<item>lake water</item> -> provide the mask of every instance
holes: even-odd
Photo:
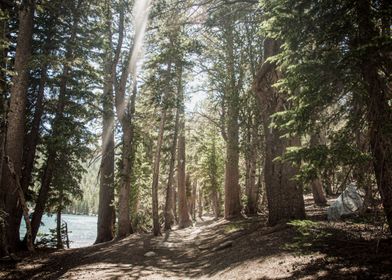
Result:
[[[93,244],[96,238],[97,232],[97,216],[76,215],[68,214],[62,214],[62,220],[66,222],[68,226],[69,238],[71,242],[70,247],[73,248],[89,246]],[[48,216],[49,215],[44,215],[41,221],[45,224],[40,226],[39,232],[44,234],[46,233],[50,233],[50,229],[56,228],[56,215]],[[25,237],[26,230],[24,220],[22,220],[20,231],[21,238]]]

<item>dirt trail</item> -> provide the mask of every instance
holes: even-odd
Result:
[[[264,221],[257,219],[252,219],[228,223],[223,220],[214,221],[211,217],[204,217],[203,221],[199,221],[192,227],[184,229],[177,229],[165,233],[160,237],[154,237],[150,235],[134,235],[119,241],[83,248],[65,250],[53,253],[30,257],[26,258],[13,269],[2,275],[5,279],[176,279],[199,278],[222,278],[224,274],[232,278],[237,276],[242,279],[243,273],[250,274],[248,278],[257,275],[256,271],[248,271],[249,263],[245,263],[245,256],[240,252],[244,249],[250,250],[243,246],[239,247],[236,243],[247,234],[256,231]],[[155,256],[144,256],[150,252],[154,252]],[[263,255],[267,252],[269,248],[263,247]],[[266,263],[275,265],[272,258]],[[238,274],[238,267],[242,267],[241,274]],[[256,255],[260,250],[254,247]],[[275,256],[276,262],[282,256]],[[260,269],[266,269],[265,265]]]
[[[203,221],[198,221],[193,227],[185,229],[176,229],[158,237],[136,234],[122,240],[84,248],[73,249],[27,257],[15,266],[0,269],[0,279],[191,279],[352,279],[390,279],[392,275],[392,248],[390,240],[380,240],[376,255],[372,253],[375,248],[375,240],[368,240],[353,234],[357,227],[341,223],[331,224],[322,221],[318,224],[329,233],[320,237],[304,250],[298,231],[294,227],[285,225],[267,229],[263,217],[228,222],[223,220],[215,221],[211,218],[206,217]],[[313,221],[322,220],[321,208],[307,208]],[[155,256],[145,256],[146,252]]]

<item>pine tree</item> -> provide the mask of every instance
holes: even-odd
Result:
[[[102,156],[100,170],[100,188],[99,201],[98,220],[97,237],[95,243],[99,243],[112,240],[114,236],[114,210],[114,186],[115,160],[114,155],[115,151],[114,128],[115,124],[114,115],[114,86],[116,75],[116,70],[120,57],[123,38],[124,18],[124,12],[120,12],[119,18],[118,37],[117,47],[113,51],[113,25],[113,9],[110,1],[105,1],[102,10],[104,22],[106,39],[105,43],[104,74],[104,81],[102,97]]]
[[[291,158],[297,160],[302,159],[306,162],[319,162],[314,156],[320,154],[315,151],[323,151],[324,159],[328,155],[345,165],[363,164],[366,155],[351,144],[358,130],[369,130],[370,153],[379,191],[381,195],[387,219],[391,229],[392,222],[391,151],[391,121],[390,90],[387,85],[391,75],[391,60],[387,46],[391,43],[390,30],[392,9],[390,1],[343,1],[337,4],[326,1],[279,1],[263,1],[266,19],[263,26],[268,35],[282,42],[282,52],[275,58],[283,73],[283,77],[278,83],[280,91],[288,93],[294,105],[283,113],[279,114],[278,122],[291,131],[302,135],[316,133],[323,127],[329,128],[329,136],[331,143],[326,147],[297,149],[292,151]]]
[[[15,56],[14,68],[15,74],[12,79],[12,85],[10,89],[10,103],[7,118],[7,129],[6,138],[5,155],[13,165],[15,169],[16,176],[20,179],[22,171],[23,149],[23,142],[25,130],[25,116],[27,100],[27,91],[29,80],[29,63],[31,58],[33,29],[33,21],[35,6],[35,1],[31,0],[27,0],[20,3],[19,10],[19,26]],[[1,186],[5,212],[9,214],[7,217],[7,232],[6,236],[8,245],[11,251],[15,251],[19,243],[19,236],[20,218],[12,213],[20,212],[20,206],[18,206],[18,198],[15,191],[16,188],[15,183],[11,178],[9,168],[5,163],[3,166]]]
[[[265,140],[265,156],[264,179],[266,186],[268,205],[268,221],[271,226],[285,220],[296,219],[301,219],[305,217],[303,193],[302,185],[294,179],[298,172],[298,167],[278,159],[284,155],[287,147],[294,146],[300,146],[300,138],[297,136],[291,136],[281,137],[282,133],[278,128],[274,127],[271,119],[274,114],[291,105],[287,99],[273,87],[281,75],[274,64],[269,61],[269,58],[279,53],[280,45],[276,40],[266,38],[264,44],[264,54],[262,66],[258,72],[255,83],[255,91],[258,96],[263,114],[263,121]]]

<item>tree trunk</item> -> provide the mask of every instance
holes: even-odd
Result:
[[[133,142],[134,138],[133,119],[135,107],[135,102],[137,93],[136,80],[133,80],[133,92],[126,112],[118,113],[120,116],[120,121],[122,126],[123,132],[123,140],[122,163],[120,186],[119,201],[119,213],[118,228],[117,237],[121,238],[126,236],[133,232],[133,229],[131,228],[130,213],[130,201],[131,179],[131,175],[133,171],[133,159],[134,155]]]
[[[2,186],[1,186],[5,153],[6,129],[7,125],[6,121],[7,105],[7,87],[6,78],[7,60],[8,50],[4,47],[0,48],[1,53],[0,70],[0,136],[0,211],[5,212],[5,204],[4,197],[5,193]],[[0,220],[0,257],[4,256],[9,255],[7,243],[6,232],[6,226],[3,215]],[[7,26],[7,22],[5,18],[0,18],[0,38],[3,42],[7,42],[7,33],[9,32]],[[3,11],[7,11],[7,7],[4,3],[0,3],[0,7]]]
[[[201,220],[202,219],[203,213],[203,194],[201,186],[199,186],[198,191],[198,216]]]
[[[59,204],[59,206],[58,206],[56,214],[56,233],[57,245],[57,249],[62,249],[64,248],[62,240],[61,225],[62,225],[61,220],[62,208],[61,204],[62,196],[60,193]]]
[[[166,109],[163,109],[160,122],[158,139],[157,142],[157,146],[155,154],[154,165],[153,175],[152,190],[152,202],[153,224],[153,232],[156,237],[161,234],[160,224],[159,224],[158,201],[158,185],[159,177],[160,163],[162,143],[163,143],[164,128],[166,120]]]
[[[21,185],[24,192],[26,193],[30,184],[32,175],[32,171],[34,166],[34,161],[36,153],[36,148],[38,144],[39,138],[39,131],[41,123],[41,119],[43,114],[44,108],[43,99],[44,101],[44,95],[47,78],[47,66],[45,65],[41,71],[41,75],[40,79],[39,86],[35,108],[35,112],[30,133],[26,137],[25,143],[26,143],[23,156],[24,167],[22,171],[22,176]]]
[[[115,169],[114,158],[114,116],[113,81],[111,74],[111,60],[106,67],[106,75],[103,93],[102,103],[103,107],[103,116],[102,120],[103,124],[102,137],[102,157],[100,167],[100,180],[99,203],[98,210],[97,237],[94,244],[96,244],[112,240],[114,236],[113,219],[114,217],[113,212],[115,211],[113,203],[114,203],[114,173]]]
[[[257,210],[258,199],[259,193],[258,186],[256,183],[256,154],[252,154],[249,163],[248,171],[247,176],[248,177],[247,182],[248,183],[247,188],[247,199],[246,214],[249,215],[256,215],[258,208]]]
[[[169,171],[167,187],[166,192],[165,215],[165,220],[164,229],[169,231],[174,223],[175,218],[174,213],[175,204],[174,197],[175,199],[174,191],[173,180],[175,164],[178,134],[179,118],[179,110],[177,107],[176,111],[175,124],[174,131],[173,140],[170,152],[170,157],[171,155],[169,166]]]
[[[363,204],[361,209],[361,213],[364,213],[373,203],[372,181],[371,177],[375,174],[373,172],[369,172],[369,170],[372,170],[372,165],[370,160],[365,162],[359,162],[353,171],[353,175],[355,179],[357,184],[357,188],[364,191],[364,199]],[[366,137],[368,134],[358,129],[356,132],[356,143],[357,147],[361,152],[365,153],[369,151],[369,144]]]
[[[14,165],[16,176],[21,179],[22,170],[23,148],[23,142],[25,131],[25,114],[27,99],[27,90],[29,82],[29,71],[28,66],[31,56],[32,38],[33,20],[35,5],[35,1],[31,0],[27,0],[22,2],[19,12],[19,28],[15,56],[14,70],[16,73],[12,79],[10,102],[8,115],[7,119],[8,123],[5,152]],[[15,251],[20,241],[19,236],[20,220],[17,215],[17,213],[21,206],[18,202],[18,197],[14,190],[16,188],[15,184],[11,178],[8,168],[4,166],[3,175],[1,186],[4,196],[5,211],[9,214],[6,219],[7,227],[7,242],[11,251]]]
[[[282,95],[278,93],[272,85],[279,79],[280,73],[276,70],[274,65],[265,60],[279,52],[279,45],[276,41],[266,38],[264,44],[264,62],[258,73],[255,83],[255,91],[261,106],[263,106],[263,120],[265,139],[265,167],[264,172],[268,204],[269,216],[268,221],[270,225],[274,225],[282,221],[293,219],[304,219],[305,213],[302,186],[292,179],[297,174],[298,169],[289,163],[275,160],[275,158],[283,155],[287,147],[300,145],[300,141],[299,137],[292,137],[291,139],[281,138],[281,134],[276,128],[270,127],[271,121],[271,115],[282,110],[289,105]]]
[[[188,210],[190,219],[192,220],[192,185],[192,181],[191,177],[189,173],[186,173],[186,181],[185,179],[186,185],[186,197]]]
[[[322,174],[323,178],[323,182],[325,187],[325,191],[328,196],[332,196],[336,194],[334,192],[333,189],[333,182],[334,184],[333,175],[333,171],[329,170],[325,170]]]
[[[245,150],[244,154],[245,162],[245,188],[247,201],[246,202],[245,213],[249,216],[256,215],[258,211],[259,186],[256,181],[257,162],[257,158],[259,157],[260,144],[258,142],[259,140],[258,133],[261,116],[257,104],[255,104],[255,97],[249,97],[250,104],[246,104],[249,108],[249,112],[247,112],[244,137],[245,143]]]
[[[185,118],[184,113],[182,108],[180,120],[179,130],[178,149],[178,156],[177,173],[178,181],[177,179],[178,187],[178,204],[179,226],[181,228],[185,228],[193,224],[192,223],[189,216],[189,212],[187,203],[186,184],[185,154]]]
[[[39,136],[40,131],[41,121],[44,110],[44,106],[43,102],[44,98],[44,94],[47,78],[47,65],[44,65],[43,69],[41,70],[41,74],[36,104],[35,107],[35,112],[30,133],[25,136],[25,147],[23,155],[23,161],[24,167],[22,171],[22,175],[21,184],[22,189],[25,194],[27,193],[32,177],[32,172],[34,167],[34,163],[36,155],[37,147],[39,141],[40,135]],[[20,208],[16,214],[19,220],[21,219],[23,212]],[[27,236],[25,236],[22,247],[27,245],[28,240]],[[48,55],[48,53],[45,54]]]
[[[178,188],[178,184],[177,180],[175,180],[173,193],[174,195],[174,204],[173,202],[174,208],[174,215],[175,221],[177,224],[179,220],[178,215],[178,190],[177,192]]]
[[[48,198],[51,183],[55,166],[55,155],[52,151],[49,155],[46,162],[44,172],[41,181],[41,185],[38,196],[35,206],[31,221],[32,229],[32,240],[34,243],[38,232],[45,209]]]
[[[83,0],[78,0],[72,25],[70,37],[67,43],[65,58],[66,63],[63,66],[63,71],[60,79],[58,100],[56,106],[56,112],[52,124],[52,131],[51,138],[54,139],[62,137],[61,125],[67,100],[67,86],[70,75],[71,67],[67,62],[72,61],[73,53],[73,48],[77,35],[77,29],[80,16],[78,12]],[[41,179],[41,185],[32,218],[32,240],[34,242],[39,229],[46,205],[54,172],[57,162],[57,151],[56,147],[48,146],[48,154],[45,166],[45,169]]]
[[[123,128],[123,141],[122,162],[121,175],[119,197],[119,209],[118,228],[117,237],[122,238],[128,236],[132,231],[130,217],[130,198],[131,180],[131,176],[130,174],[132,166],[131,160],[132,148],[132,134],[130,129],[126,125]]]
[[[195,222],[196,218],[196,200],[197,184],[198,186],[197,180],[194,180],[192,184],[192,191],[191,208],[192,218]]]
[[[240,195],[239,176],[239,169],[238,165],[239,161],[239,144],[238,135],[239,131],[238,120],[238,110],[232,107],[236,107],[239,104],[234,104],[230,105],[229,104],[228,115],[229,118],[228,123],[227,133],[228,137],[226,151],[227,158],[225,164],[225,218],[228,219],[239,217],[241,213]]]
[[[324,193],[323,188],[322,181],[318,175],[317,177],[312,180],[311,183],[312,192],[315,204],[320,205],[325,205],[327,204],[327,200]],[[316,135],[312,134],[310,140],[310,147],[313,148],[319,145],[320,145],[321,140],[319,135]]]
[[[383,92],[374,92],[374,88],[370,87],[371,97],[374,101],[367,104],[370,104],[369,112],[370,136],[370,144],[373,157],[373,162],[376,178],[378,188],[382,199],[384,210],[391,233],[392,233],[392,142],[392,133],[385,130],[384,123],[392,123],[391,109],[388,106],[388,100]]]
[[[239,110],[240,102],[239,91],[237,87],[235,75],[234,54],[234,40],[233,27],[230,23],[226,30],[225,35],[227,43],[227,60],[226,64],[228,78],[225,95],[227,103],[227,140],[226,151],[225,174],[225,178],[224,189],[225,193],[224,197],[225,213],[225,218],[230,219],[238,217],[241,215],[240,190],[239,181],[239,121],[238,123],[239,115]]]
[[[379,73],[379,69],[381,69],[383,64],[383,60],[387,59],[391,60],[389,56],[380,57],[378,52],[373,52],[363,57],[361,64],[362,75],[364,80],[364,87],[367,92],[368,102],[366,102],[368,107],[367,118],[369,124],[370,146],[373,157],[373,163],[378,189],[380,193],[386,217],[391,234],[392,232],[392,134],[390,126],[384,124],[392,124],[392,111],[388,96],[389,98],[392,94],[387,79],[383,77]],[[367,45],[379,36],[371,19],[371,5],[370,1],[357,1],[358,20],[360,43],[363,47]],[[389,3],[389,12],[391,7]]]
[[[218,192],[216,188],[213,188],[211,195],[212,206],[215,219],[218,219],[220,217],[221,213],[220,203],[219,200],[219,196]]]
[[[122,167],[120,171],[121,175],[119,195],[118,227],[117,234],[118,239],[128,236],[133,231],[131,226],[132,224],[130,218],[130,201],[131,179],[131,175],[133,171],[133,159],[135,150],[133,148],[134,135],[133,118],[135,110],[136,95],[137,95],[136,73],[131,73],[131,64],[130,64],[133,51],[131,49],[128,54],[127,62],[122,70],[120,81],[116,88],[115,103],[117,115],[122,127],[123,133]],[[131,74],[132,78],[133,93],[130,100],[126,100],[125,94],[128,77]],[[120,31],[123,29],[123,23],[121,23]],[[118,50],[115,55],[118,56],[120,52]],[[123,36],[122,31],[119,36]],[[115,69],[113,67],[113,73],[115,73]],[[120,22],[124,22],[122,18]],[[120,15],[123,18],[123,14]]]
[[[32,238],[34,242],[40,226],[42,217],[44,213],[53,177],[53,176],[57,161],[57,151],[56,147],[48,147],[48,154],[43,175],[42,173],[41,185],[32,218]],[[60,84],[60,90],[58,103],[56,107],[56,114],[52,124],[52,133],[51,137],[54,139],[60,137],[62,133],[60,128],[64,112],[67,95],[67,82],[69,73],[69,67],[65,65],[64,70]]]
[[[13,163],[8,159],[8,163],[7,161],[8,168],[14,184],[16,187],[16,191],[18,195],[18,200],[22,209],[22,210],[23,215],[26,225],[27,247],[30,252],[34,252],[34,248],[32,240],[32,230],[30,221],[29,216],[29,212],[25,198],[20,182],[20,180],[15,171]]]
[[[48,77],[48,62],[44,61],[41,67],[36,103],[33,110],[35,110],[30,132],[26,135],[24,140],[25,144],[23,156],[23,166],[21,184],[24,193],[26,193],[31,182],[32,177],[32,173],[34,166],[34,162],[36,155],[37,146],[40,139],[40,132],[41,122],[42,116],[44,112],[44,108],[45,88],[47,83]],[[45,57],[49,56],[53,47],[53,43],[54,29],[53,20],[48,22],[53,24],[49,26],[48,25],[46,33],[47,39],[45,43],[43,54]],[[55,18],[53,16],[51,19]]]
[[[2,179],[3,167],[5,155],[6,131],[7,126],[6,117],[8,109],[7,108],[7,96],[8,92],[7,75],[8,63],[7,65],[8,50],[5,46],[1,46],[0,49],[1,54],[0,69],[0,209],[5,210],[4,208],[3,193],[1,185]],[[8,33],[9,35],[8,21],[6,17],[2,16],[0,19],[0,39],[3,43],[8,42]],[[10,12],[11,8],[9,3],[2,2],[0,5],[0,9],[6,14]],[[0,243],[2,249],[6,249]],[[5,255],[0,252],[0,256]],[[3,230],[2,234],[5,234]]]
[[[114,238],[115,213],[114,202],[114,187],[115,159],[114,118],[114,98],[113,94],[114,82],[116,75],[116,70],[119,59],[123,41],[124,17],[124,12],[120,12],[119,23],[119,35],[117,43],[117,47],[113,58],[112,55],[112,24],[111,1],[105,1],[105,7],[107,10],[106,24],[109,46],[106,50],[106,60],[104,69],[105,75],[102,102],[103,110],[102,123],[103,127],[102,132],[102,157],[100,167],[100,184],[99,201],[98,216],[96,244],[109,241]]]
[[[214,137],[212,141],[211,161],[212,165],[211,164],[210,169],[211,191],[211,199],[213,211],[216,220],[217,219],[221,216],[221,206],[219,194],[219,188],[217,176],[218,169],[217,154],[216,141]]]
[[[247,202],[245,210],[247,215],[256,215],[258,210],[258,202],[259,190],[258,185],[256,182],[256,167],[257,155],[258,155],[257,151],[256,142],[257,131],[253,126],[250,130],[249,144],[251,148],[247,153],[246,166],[246,180]]]
[[[320,205],[322,206],[327,204],[327,200],[324,193],[321,179],[320,178],[316,178],[312,180],[311,185],[313,197],[315,204]]]

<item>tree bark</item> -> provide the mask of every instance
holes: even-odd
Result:
[[[192,179],[189,173],[186,173],[186,178],[185,182],[186,186],[186,197],[188,210],[190,219],[192,220],[192,200]]]
[[[30,221],[29,216],[29,212],[25,198],[20,182],[20,180],[15,171],[13,163],[8,159],[8,163],[7,161],[8,168],[14,184],[16,187],[16,191],[18,195],[18,200],[22,209],[22,210],[23,215],[26,225],[27,247],[30,252],[34,252],[34,248],[32,240],[32,230]]]
[[[9,67],[7,63],[8,49],[4,45],[0,49],[1,54],[0,69],[0,191],[1,189],[2,176],[3,170],[3,166],[5,155],[6,132],[7,124],[6,120],[8,108],[7,99],[8,88],[7,79],[7,74],[6,72]],[[8,37],[9,31],[7,18],[4,15],[0,20],[0,40],[4,43],[8,42]],[[3,3],[3,1],[0,5],[0,9],[7,15],[11,9],[8,3]],[[2,190],[0,193],[0,209],[5,210],[4,205]],[[0,254],[0,256],[3,255],[5,254]],[[2,248],[5,246],[1,246]]]
[[[202,216],[203,218],[203,191],[201,186],[200,184],[197,190],[197,212],[198,212],[197,214],[201,220]]]
[[[47,65],[45,65],[41,71],[41,75],[40,79],[39,86],[35,108],[35,112],[30,133],[26,135],[26,143],[23,156],[24,167],[22,171],[22,176],[21,185],[24,192],[26,193],[30,184],[32,175],[32,171],[34,166],[34,161],[36,153],[36,149],[38,144],[39,138],[39,131],[41,123],[41,119],[43,114],[44,108],[44,95],[45,87],[47,79]]]
[[[6,80],[7,80],[7,76],[6,72],[7,68],[7,61],[8,51],[6,47],[0,48],[1,53],[0,70],[0,209],[2,216],[5,212],[5,203],[4,198],[5,192],[4,192],[1,184],[2,182],[4,161],[5,155],[6,131],[7,125],[6,121],[7,107],[7,98],[8,86]],[[6,225],[4,217],[0,220],[0,257],[4,256],[9,255],[7,243],[6,232]],[[8,41],[7,35],[9,31],[7,25],[7,21],[5,17],[0,19],[0,40],[4,42]],[[1,10],[5,12],[9,10],[9,6],[4,3],[0,3]]]
[[[373,163],[378,189],[380,193],[386,217],[391,232],[392,234],[392,133],[389,125],[384,124],[392,124],[392,111],[389,98],[392,94],[388,80],[379,74],[385,60],[391,63],[391,58],[387,56],[381,57],[378,52],[370,50],[368,54],[362,57],[360,68],[361,68],[364,83],[364,87],[367,92],[367,120],[369,124],[370,146],[373,157]],[[359,39],[361,46],[366,46],[379,36],[372,20],[371,11],[371,2],[365,1],[358,1],[356,6],[358,19],[359,35]],[[389,10],[385,8],[385,12],[390,11],[392,5],[389,3]]]
[[[192,184],[191,202],[191,214],[192,220],[196,221],[196,200],[197,184],[197,180],[194,180]]]
[[[152,191],[152,202],[153,224],[153,232],[156,237],[161,234],[160,224],[159,224],[158,201],[158,185],[160,165],[161,151],[163,140],[164,131],[164,127],[166,122],[166,108],[162,109],[162,113],[160,122],[158,138],[157,142],[157,146],[155,154],[153,174]]]
[[[239,136],[238,113],[238,107],[239,105],[235,100],[234,103],[229,103],[227,115],[228,113],[227,142],[226,150],[225,175],[225,218],[228,219],[239,217],[241,213],[240,195],[239,176]]]
[[[316,178],[312,180],[311,185],[313,197],[315,204],[320,205],[322,206],[327,204],[327,200],[324,193],[321,179],[320,178]]]
[[[218,219],[221,215],[221,210],[219,198],[219,194],[215,187],[213,189],[211,195],[212,206],[215,219]]]
[[[122,238],[132,233],[131,223],[130,218],[130,195],[131,183],[132,161],[131,157],[132,153],[132,149],[133,135],[130,128],[124,125],[123,130],[123,146],[122,159],[121,178],[120,182],[119,203],[119,209],[118,228],[117,237]]]
[[[98,212],[97,235],[95,244],[109,241],[114,238],[115,212],[114,205],[114,184],[115,160],[114,117],[114,93],[113,91],[117,65],[118,63],[123,42],[124,16],[123,12],[120,13],[119,24],[119,35],[114,58],[112,54],[112,18],[110,1],[105,1],[107,12],[106,24],[109,46],[106,50],[106,60],[104,69],[105,75],[102,100],[102,106],[103,110],[102,123],[103,127],[102,132],[102,157],[100,167],[100,187]]]
[[[201,220],[202,219],[203,213],[203,194],[201,185],[199,185],[198,190],[198,216]]]
[[[257,210],[258,197],[259,193],[258,186],[256,183],[256,153],[252,153],[249,160],[247,170],[247,175],[246,173],[247,179],[246,185],[247,193],[247,197],[246,214],[249,215],[256,215],[258,208]]]
[[[175,164],[176,156],[177,143],[178,137],[179,115],[179,109],[176,107],[175,125],[172,145],[170,151],[170,157],[171,155],[169,166],[169,172],[167,185],[166,192],[165,215],[165,219],[164,230],[170,230],[172,225],[174,224],[175,217],[174,214],[175,203],[174,186],[173,181]]]
[[[217,156],[216,139],[214,138],[212,139],[211,156],[211,164],[209,170],[210,168],[209,174],[210,172],[211,193],[211,199],[213,211],[216,220],[217,219],[221,216],[221,206],[219,194],[219,188],[217,176],[218,168]]]
[[[57,249],[63,249],[64,247],[62,239],[61,227],[62,227],[61,219],[62,213],[62,201],[63,197],[62,191],[60,191],[59,198],[59,204],[57,208],[56,215],[56,231],[57,245]]]
[[[34,108],[35,110],[30,132],[25,136],[25,147],[23,155],[23,166],[21,184],[24,193],[26,193],[31,182],[34,163],[37,148],[40,138],[40,131],[42,116],[44,111],[45,88],[47,83],[48,77],[48,62],[44,61],[40,71],[40,78],[38,88],[36,103]],[[48,24],[46,34],[47,38],[45,42],[43,53],[45,57],[49,56],[53,48],[53,36],[55,26],[53,26],[53,20],[55,16],[53,15],[49,21]]]
[[[126,100],[125,94],[127,81],[131,70],[128,64],[126,64],[123,69],[118,87],[117,87],[115,99],[115,104],[118,118],[120,121],[123,132],[123,138],[122,163],[120,174],[121,174],[119,196],[119,205],[118,224],[117,237],[122,238],[127,236],[132,233],[133,230],[131,226],[130,215],[130,201],[131,179],[131,175],[133,171],[133,163],[134,151],[133,147],[134,135],[134,131],[133,118],[135,110],[135,106],[137,91],[137,89],[135,73],[132,73],[133,92],[129,100]],[[131,60],[132,50],[130,50],[128,57],[128,62]]]
[[[44,95],[45,87],[47,79],[47,65],[44,65],[43,69],[41,70],[41,74],[36,104],[35,107],[35,112],[30,133],[25,136],[25,147],[24,151],[23,158],[24,167],[22,171],[21,188],[26,195],[32,178],[32,173],[34,166],[34,162],[36,154],[38,142],[40,137],[39,133],[40,131],[41,121],[44,109]],[[23,212],[21,208],[16,214],[19,220],[21,219]],[[22,247],[27,245],[28,239],[26,235],[22,243]],[[32,240],[34,241],[35,237]]]
[[[263,122],[265,138],[265,161],[264,176],[266,187],[269,214],[268,221],[270,225],[274,225],[282,221],[293,219],[304,219],[305,213],[302,186],[292,179],[297,174],[298,169],[289,163],[275,160],[278,157],[283,155],[288,146],[300,146],[300,141],[299,137],[291,137],[290,139],[282,138],[280,132],[276,128],[270,127],[271,121],[271,115],[282,110],[289,105],[283,96],[272,86],[279,79],[280,74],[275,68],[275,66],[265,61],[268,57],[278,54],[280,46],[277,41],[266,38],[264,44],[264,63],[260,69],[255,82],[255,91],[261,106],[263,106]]]
[[[353,176],[357,184],[357,188],[364,191],[364,199],[363,204],[361,209],[361,213],[365,213],[369,206],[370,206],[374,203],[372,187],[372,176],[374,176],[374,172],[369,172],[369,170],[372,170],[372,161],[367,161],[365,162],[359,162],[353,171]],[[369,145],[367,135],[367,133],[358,129],[355,134],[355,140],[357,147],[361,152],[365,153],[369,151]]]
[[[183,71],[181,63],[177,63],[177,67],[178,89],[177,87],[179,102],[178,106],[179,108],[179,131],[178,144],[177,167],[177,176],[178,198],[178,208],[179,228],[185,228],[193,224],[190,219],[188,206],[187,202],[186,185],[186,167],[185,163],[186,155],[185,144],[186,146],[185,137],[185,119],[184,96],[182,80]]]
[[[102,120],[103,124],[102,135],[102,157],[100,167],[100,185],[99,198],[98,215],[96,244],[112,240],[114,236],[114,214],[113,216],[114,208],[114,173],[115,169],[114,158],[114,113],[113,108],[114,104],[113,93],[113,83],[111,78],[106,76],[103,93],[103,116]],[[105,75],[111,75],[111,70],[110,72]],[[111,65],[109,65],[109,70],[111,69]]]
[[[174,193],[174,215],[175,221],[177,224],[179,220],[178,215],[178,185],[177,179],[175,179],[174,186],[173,195]]]
[[[52,151],[48,157],[46,161],[44,172],[41,181],[41,185],[38,196],[36,201],[34,210],[31,221],[32,229],[32,240],[34,243],[38,232],[45,209],[48,198],[51,183],[55,166],[55,155]]]
[[[131,177],[133,166],[133,156],[134,152],[133,145],[133,140],[134,136],[133,129],[133,125],[131,122],[134,113],[136,94],[136,85],[134,85],[134,92],[131,98],[129,112],[123,117],[123,121],[121,122],[123,131],[123,144],[122,159],[121,178],[120,182],[119,205],[119,213],[118,228],[117,237],[121,238],[126,236],[133,232],[133,229],[131,228],[130,213],[130,199],[131,181]]]
[[[320,205],[325,205],[327,204],[327,200],[324,193],[323,188],[322,181],[318,175],[316,178],[315,178],[311,181],[311,185],[313,197],[315,204]],[[320,145],[320,136],[318,135],[312,134],[311,136],[310,143],[310,147],[313,148],[319,145]]]
[[[228,79],[226,88],[225,97],[227,104],[227,140],[226,151],[225,174],[225,178],[224,189],[225,193],[224,197],[225,213],[225,218],[230,219],[238,217],[241,215],[240,190],[239,181],[239,121],[238,123],[239,115],[240,98],[235,76],[234,55],[234,40],[233,27],[231,23],[229,23],[226,29],[225,35],[227,43],[227,60],[226,64]]]
[[[189,212],[187,203],[186,184],[186,180],[185,157],[185,119],[182,111],[181,116],[179,128],[178,151],[177,167],[178,187],[178,206],[179,224],[179,228],[185,228],[191,225],[192,223],[189,216]]]
[[[256,215],[258,210],[257,206],[258,202],[259,190],[258,185],[256,182],[256,166],[258,151],[256,144],[257,130],[254,126],[256,125],[251,121],[251,127],[249,133],[249,140],[248,142],[251,149],[247,151],[246,158],[246,188],[247,202],[245,210],[247,215]]]
[[[22,171],[23,149],[23,142],[25,131],[25,114],[27,99],[27,90],[29,82],[29,73],[28,64],[31,58],[33,20],[35,5],[35,1],[31,0],[26,0],[21,3],[19,14],[19,29],[16,48],[15,57],[14,69],[16,73],[12,79],[11,93],[9,110],[7,118],[8,124],[6,139],[5,153],[14,164],[15,172],[17,177],[21,178]],[[20,220],[17,215],[17,213],[21,206],[18,202],[18,197],[14,191],[16,187],[14,182],[10,176],[9,170],[3,166],[2,190],[5,203],[5,210],[8,214],[6,219],[7,227],[7,243],[12,252],[16,250],[20,242],[19,236]]]

